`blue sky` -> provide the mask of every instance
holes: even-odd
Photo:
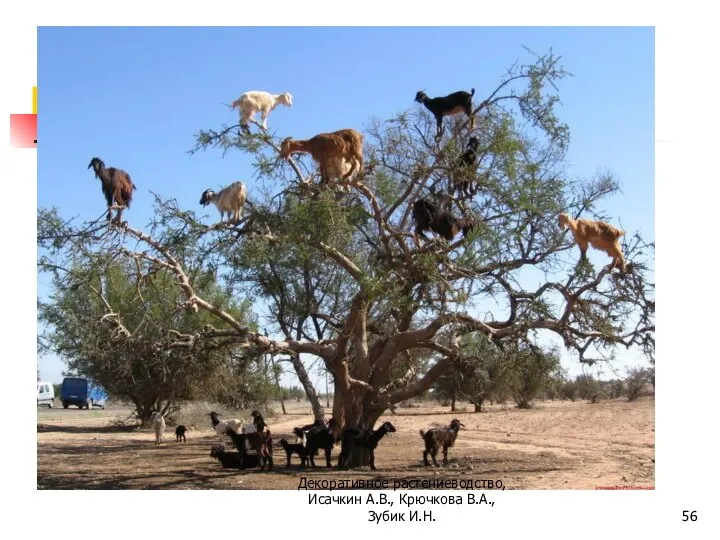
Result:
[[[414,93],[424,88],[431,97],[474,87],[476,101],[492,91],[507,68],[516,60],[531,61],[522,45],[542,54],[552,47],[572,76],[560,81],[560,118],[570,126],[569,172],[577,178],[590,177],[598,170],[610,169],[620,181],[622,192],[601,204],[626,231],[640,230],[647,240],[654,240],[654,30],[650,28],[530,28],[152,28],[38,28],[38,86],[39,90],[38,207],[58,206],[65,217],[97,218],[105,208],[100,186],[87,166],[93,155],[128,171],[139,189],[125,218],[141,227],[151,219],[152,191],[178,200],[181,207],[200,211],[198,200],[203,190],[242,179],[253,193],[251,157],[235,151],[227,154],[212,150],[188,156],[196,131],[234,122],[237,116],[224,105],[249,89],[293,93],[293,108],[278,107],[270,116],[269,126],[280,134],[301,138],[346,127],[364,129],[371,117],[385,118],[414,106]],[[43,379],[60,382],[63,366],[56,357],[37,359]],[[621,354],[617,367],[644,363],[638,353]],[[48,294],[48,277],[38,277],[38,295]],[[579,366],[567,361],[571,374],[580,373]]]

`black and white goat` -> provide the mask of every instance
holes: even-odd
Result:
[[[330,468],[331,453],[334,446],[335,440],[334,432],[336,423],[332,417],[326,427],[315,426],[304,432],[296,428],[292,431],[297,435],[299,431],[305,435],[305,442],[306,454],[310,465],[315,469],[314,457],[320,449],[325,450],[326,466]]]
[[[422,103],[434,116],[437,123],[437,138],[441,138],[443,131],[443,117],[453,115],[464,112],[469,117],[470,121],[469,128],[471,132],[474,128],[474,117],[472,113],[472,97],[476,89],[473,88],[470,93],[463,91],[455,92],[443,97],[429,98],[424,91],[418,91],[415,98],[415,102]]]
[[[211,189],[204,190],[199,203],[204,207],[212,203],[216,206],[220,213],[221,222],[227,213],[228,222],[238,223],[242,217],[243,210],[244,206],[247,201],[247,191],[246,187],[242,182],[238,181],[222,189],[220,192],[216,193]]]
[[[207,415],[210,416],[213,428],[220,440],[220,444],[224,449],[226,433],[228,428],[232,429],[235,433],[241,432],[244,424],[241,419],[234,419],[220,420],[219,417],[222,416],[214,411],[212,411]]]
[[[270,429],[265,422],[261,413],[257,410],[253,410],[250,415],[253,419],[253,424],[257,432],[263,432],[266,428]]]

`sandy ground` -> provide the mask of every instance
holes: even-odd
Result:
[[[346,480],[364,478],[395,480],[448,478],[502,481],[506,489],[594,489],[610,486],[640,489],[654,487],[655,463],[654,398],[642,398],[632,404],[623,399],[598,403],[550,401],[538,403],[533,410],[519,410],[496,405],[477,415],[468,405],[454,413],[432,404],[398,410],[398,414],[385,416],[398,430],[382,439],[376,454],[377,472],[366,468],[352,471],[300,469],[296,456],[288,469],[284,452],[277,442],[282,436],[293,442],[292,427],[310,423],[312,419],[308,403],[293,404],[287,415],[266,418],[276,444],[273,452],[275,464],[272,472],[225,470],[208,453],[217,440],[209,423],[192,428],[187,434],[187,443],[175,443],[174,428],[168,427],[163,444],[155,447],[151,431],[129,430],[110,425],[114,418],[127,416],[128,410],[87,411],[38,408],[37,451],[37,489],[297,489],[300,478]],[[425,467],[422,462],[423,443],[418,432],[422,428],[448,424],[456,416],[466,425],[449,454],[449,467]],[[338,444],[331,459],[335,465],[339,451]],[[322,456],[315,461],[319,465],[325,461]]]

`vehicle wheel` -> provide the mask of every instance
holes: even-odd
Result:
[[[106,403],[103,402],[101,409],[104,410],[106,409]]]
[[[69,404],[63,401],[62,404],[63,408],[66,409],[69,407]]]
[[[54,405],[53,402],[49,402],[51,403],[48,403],[48,408],[51,409],[52,409]]]

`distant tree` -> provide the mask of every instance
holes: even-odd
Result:
[[[39,304],[39,318],[47,327],[43,342],[48,350],[57,354],[66,361],[69,371],[95,380],[111,394],[134,403],[136,415],[144,422],[155,410],[170,415],[178,410],[182,401],[211,396],[230,405],[240,406],[266,393],[265,376],[254,367],[252,357],[237,352],[232,343],[225,344],[219,338],[214,345],[196,349],[172,347],[174,341],[180,334],[203,331],[204,326],[216,320],[207,313],[191,314],[181,307],[183,303],[182,294],[173,281],[173,275],[161,269],[148,279],[133,279],[133,266],[89,253],[83,260],[76,260],[68,269],[42,261],[45,268],[53,272],[54,295],[50,300]],[[248,305],[234,305],[215,284],[211,276],[197,276],[196,282],[203,293],[240,320],[246,320]]]
[[[554,349],[544,350],[537,346],[521,342],[508,347],[502,352],[510,366],[509,385],[518,408],[531,408],[532,401],[546,389],[551,380],[551,376],[560,366],[559,352]]]
[[[627,395],[628,401],[634,401],[646,391],[648,384],[652,384],[654,388],[654,367],[650,368],[633,368],[629,369],[625,380],[627,387]]]

